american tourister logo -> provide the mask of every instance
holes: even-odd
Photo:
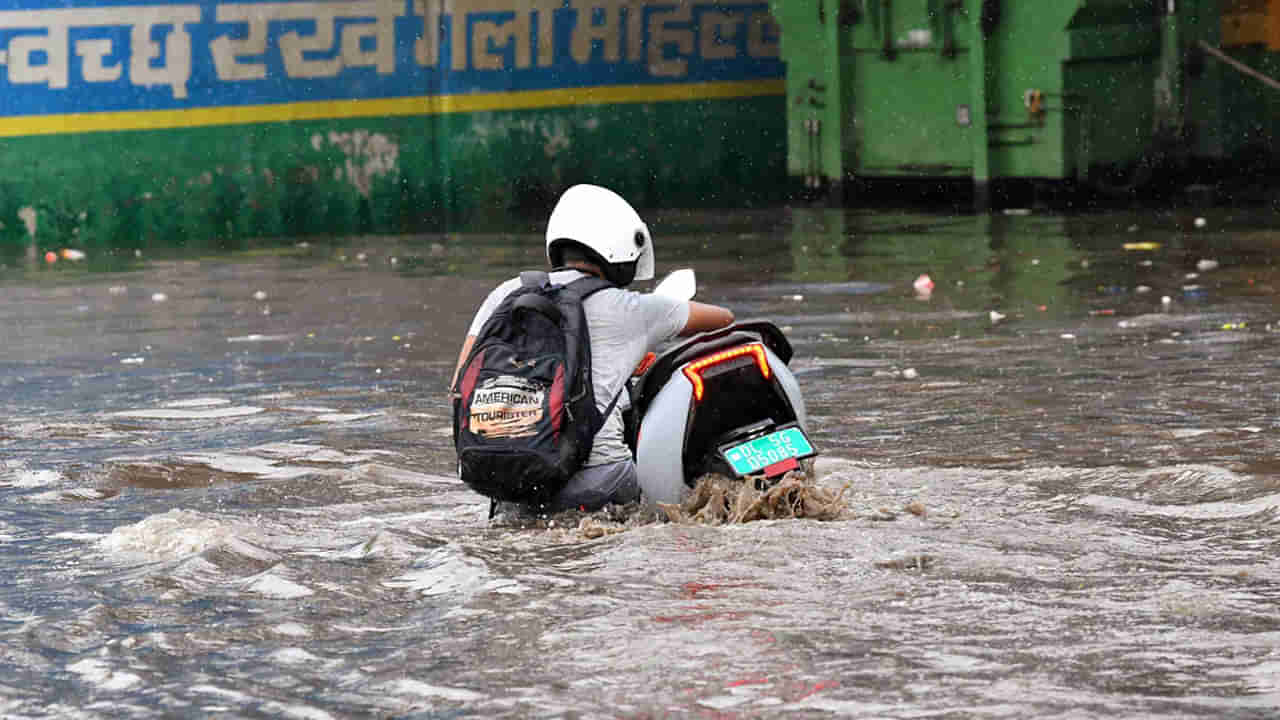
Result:
[[[538,425],[545,415],[546,388],[540,384],[523,378],[503,375],[485,379],[474,391],[471,404],[468,425],[472,433],[489,438],[508,438],[527,437],[536,434]]]

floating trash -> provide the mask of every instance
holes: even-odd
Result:
[[[268,296],[266,292],[261,290],[257,290],[253,295],[253,298],[258,301],[266,300]]]
[[[1206,218],[1201,217],[1197,217],[1194,221],[1195,227],[1200,228],[1204,228],[1207,224]]]
[[[1135,251],[1151,251],[1161,249],[1161,244],[1154,242],[1129,242],[1122,245],[1124,250]]]
[[[159,303],[164,302],[168,300],[168,295],[162,292],[157,292],[152,294],[151,298],[153,302]]]
[[[700,523],[714,525],[743,523],[761,520],[804,518],[819,520],[835,520],[841,517],[847,506],[843,498],[845,487],[837,492],[818,485],[804,473],[793,470],[766,491],[756,490],[754,482],[713,474],[702,476],[687,497],[679,504],[658,505],[673,523]]]
[[[1202,259],[1197,262],[1196,268],[1200,272],[1209,272],[1216,269],[1220,266],[1218,261],[1209,259]]]
[[[875,567],[882,569],[901,570],[918,570],[922,571],[928,569],[934,565],[935,560],[932,556],[925,554],[921,554],[875,562]]]
[[[257,334],[248,334],[250,335],[227,337],[227,343],[241,343],[258,342],[281,341],[292,339],[292,335],[282,334],[273,335]]]

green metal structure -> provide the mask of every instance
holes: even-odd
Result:
[[[1242,144],[1242,128],[1230,129],[1256,110],[1232,105],[1233,99],[1253,97],[1254,89],[1231,89],[1254,81],[1235,75],[1200,49],[1219,46],[1223,10],[1215,0],[773,0],[772,11],[782,27],[782,54],[787,66],[788,173],[812,189],[836,189],[857,178],[921,178],[972,179],[980,203],[990,182],[1006,179],[1071,181],[1115,187],[1140,183],[1153,167],[1194,158],[1222,159]]]

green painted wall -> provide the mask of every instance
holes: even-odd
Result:
[[[151,131],[125,131],[0,139],[0,243],[22,247],[30,242],[26,218],[34,211],[36,244],[42,249],[61,247],[144,249],[152,246],[243,247],[259,239],[432,231],[502,225],[504,217],[545,216],[559,191],[576,182],[606,183],[644,207],[736,207],[779,200],[786,176],[782,96],[765,95],[747,98],[619,104],[531,110],[245,125]]]

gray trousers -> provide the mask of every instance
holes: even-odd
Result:
[[[631,459],[619,462],[583,468],[573,476],[552,502],[550,510],[554,512],[575,508],[591,511],[597,510],[610,503],[623,504],[640,499],[640,491],[635,463]]]
[[[635,464],[631,459],[619,462],[583,468],[576,473],[546,508],[546,512],[558,512],[571,509],[598,510],[608,504],[625,504],[639,499],[641,494]],[[524,507],[510,502],[494,502],[491,507],[491,519],[496,513],[519,512]]]

